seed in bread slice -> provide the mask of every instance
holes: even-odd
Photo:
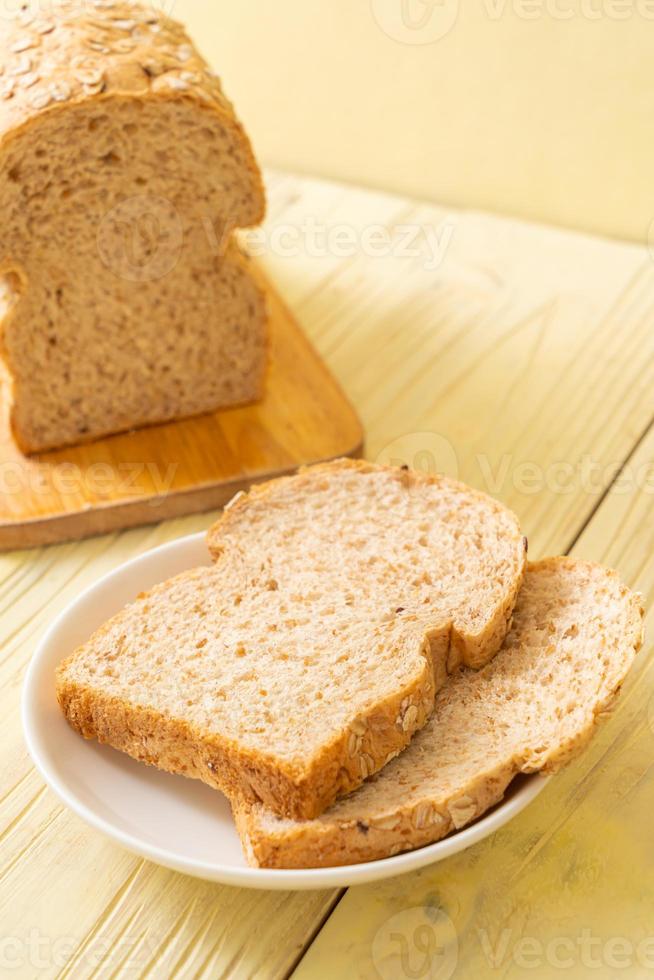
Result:
[[[235,814],[247,856],[252,864],[272,868],[299,868],[349,864],[381,858],[432,843],[474,820],[499,801],[516,773],[557,772],[587,743],[597,723],[607,714],[641,644],[643,632],[641,599],[627,590],[613,573],[594,565],[570,559],[550,559],[530,566],[515,610],[513,626],[503,648],[491,664],[478,673],[464,670],[450,679],[437,696],[433,717],[402,754],[345,800],[340,801],[316,820],[299,822],[280,819],[260,805],[235,807]]]
[[[234,503],[208,536],[216,564],[184,573],[144,595],[102,628],[58,670],[58,696],[66,716],[77,730],[169,771],[199,778],[237,799],[262,800],[280,814],[315,817],[341,794],[352,790],[406,746],[431,713],[436,690],[459,661],[477,665],[491,657],[502,643],[523,575],[526,548],[515,517],[491,498],[446,479],[361,463],[339,461],[266,484]]]

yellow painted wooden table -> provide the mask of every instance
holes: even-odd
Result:
[[[349,892],[261,893],[211,885],[165,870],[125,853],[61,807],[30,765],[20,732],[19,698],[23,673],[36,643],[53,616],[85,586],[126,559],[156,544],[209,525],[211,514],[114,535],[0,558],[1,675],[0,977],[203,977],[394,978],[643,977],[654,974],[654,669],[647,643],[615,714],[580,760],[551,782],[535,803],[499,833],[464,853],[421,872]],[[448,471],[498,496],[517,511],[530,538],[532,557],[568,551],[610,564],[647,596],[654,584],[654,264],[648,250],[472,213],[451,213],[398,198],[271,173],[269,223],[249,242],[362,415],[368,433],[367,456]]]

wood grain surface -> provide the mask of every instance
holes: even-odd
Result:
[[[212,509],[228,502],[235,493],[255,482],[296,469],[299,465],[361,453],[364,435],[356,413],[279,296],[260,274],[268,296],[271,332],[271,354],[264,398],[259,403],[162,425],[143,428],[101,440],[28,458],[22,455],[11,437],[7,399],[0,407],[0,549],[56,543]]]
[[[148,547],[209,525],[211,515],[189,517],[96,539],[0,556],[1,694],[0,975],[59,977],[298,977],[305,978],[450,977],[645,977],[654,970],[654,881],[651,839],[654,677],[648,641],[616,714],[582,757],[549,785],[533,806],[482,844],[432,868],[370,887],[312,894],[258,893],[211,885],[155,867],[125,853],[61,808],[33,771],[21,738],[18,695],[26,663],[49,621],[81,588]],[[447,212],[390,196],[292,176],[269,174],[270,218],[254,245],[269,276],[364,419],[369,457],[443,469],[493,493],[517,510],[531,543],[531,557],[568,551],[614,564],[629,583],[648,594],[654,585],[654,265],[647,250],[475,213]]]

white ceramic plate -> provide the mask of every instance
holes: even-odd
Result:
[[[203,533],[181,539],[148,552],[107,575],[73,601],[52,624],[35,653],[28,670],[23,693],[23,724],[29,752],[40,773],[61,800],[85,821],[131,851],[164,866],[202,878],[233,885],[269,889],[316,889],[352,885],[397,875],[434,863],[475,843],[505,824],[539,794],[547,781],[540,776],[524,777],[513,782],[503,802],[469,827],[433,845],[379,861],[337,868],[283,871],[249,868],[244,860],[227,801],[218,792],[198,782],[162,773],[97,743],[84,741],[69,728],[57,705],[54,689],[54,670],[59,661],[141,591],[187,568],[210,563]]]

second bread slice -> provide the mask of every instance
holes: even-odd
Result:
[[[643,628],[641,598],[624,587],[616,574],[601,567],[575,559],[555,558],[530,565],[516,607],[512,629],[496,659],[480,672],[460,671],[439,692],[432,718],[402,755],[350,796],[314,820],[299,822],[279,819],[261,806],[236,806],[234,812],[248,858],[253,865],[278,868],[308,868],[371,861],[433,843],[473,821],[501,799],[515,774],[537,772],[554,773],[570,761],[588,742],[598,722],[608,714],[642,642]]]
[[[479,666],[495,653],[504,639],[525,567],[525,545],[514,515],[488,497],[448,480],[364,463],[336,462],[258,487],[228,510],[209,537],[216,565],[189,571],[145,594],[101,629],[58,670],[58,696],[68,720],[84,737],[94,737],[162,769],[201,779],[235,799],[262,800],[277,813],[304,818],[319,814],[340,795],[352,790],[405,747],[431,714],[436,691],[456,664]]]

